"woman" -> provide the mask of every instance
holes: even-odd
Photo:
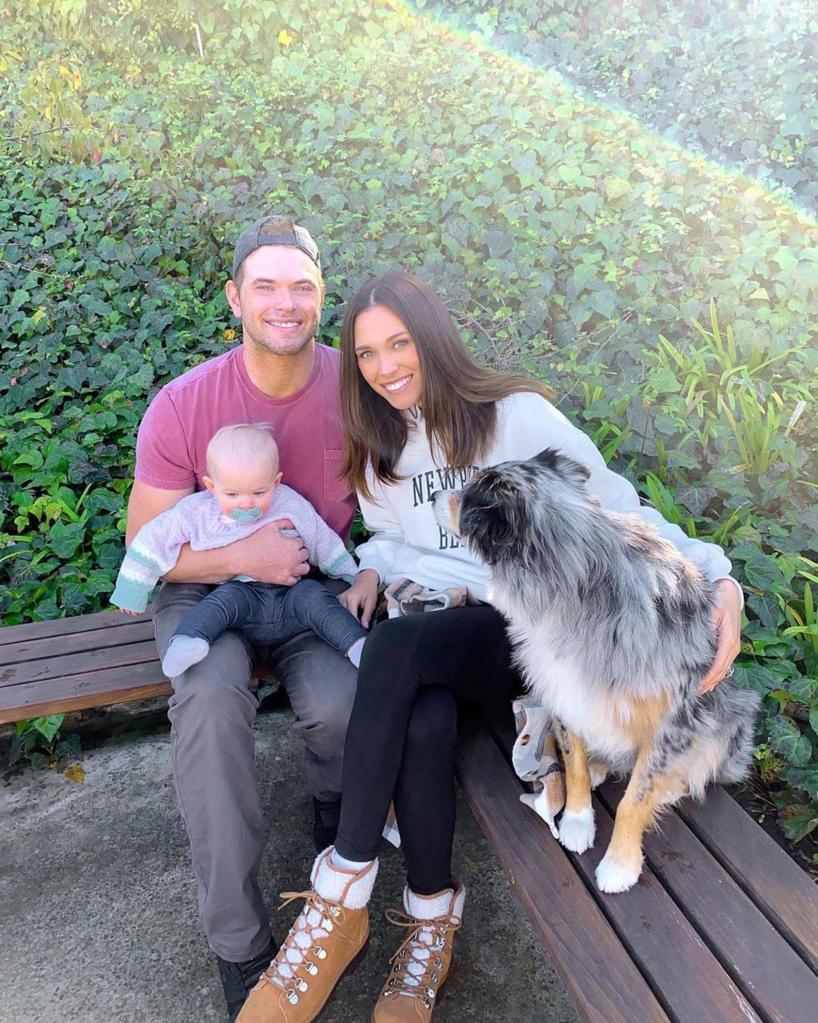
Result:
[[[407,866],[406,917],[392,919],[408,931],[372,1013],[374,1023],[430,1020],[437,992],[448,974],[454,935],[461,922],[465,891],[451,876],[451,852],[455,817],[453,783],[456,698],[474,704],[511,692],[517,683],[502,618],[487,602],[488,570],[436,524],[430,501],[432,492],[465,484],[474,468],[532,456],[548,446],[558,448],[590,468],[590,486],[608,508],[642,513],[720,585],[720,650],[703,688],[721,679],[738,651],[741,594],[720,548],[690,539],[651,509],[641,508],[634,487],[608,469],[589,438],[574,427],[548,402],[542,386],[526,377],[495,373],[475,363],[441,301],[423,282],[403,271],[392,271],[362,287],[349,304],[342,329],[342,411],[348,443],[345,471],[357,492],[371,539],[357,550],[361,567],[352,586],[338,599],[369,626],[380,586],[403,577],[437,590],[459,585],[468,587],[471,605],[393,619],[375,626],[365,645],[345,750],[341,816],[337,839],[314,863],[311,890],[298,894],[307,901],[287,939],[242,1010],[238,1023],[300,1023],[316,1018],[340,977],[363,955],[369,936],[367,905],[377,871],[377,850],[390,802],[394,800]]]

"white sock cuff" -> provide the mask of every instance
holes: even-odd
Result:
[[[356,640],[346,653],[347,658],[350,660],[354,667],[359,669],[363,650],[365,643],[367,637],[361,637],[360,639]]]
[[[447,889],[430,897],[417,894],[407,887],[404,890],[404,905],[407,913],[414,918],[421,920],[430,920],[444,916],[452,916],[462,920],[463,908],[467,889],[460,885],[453,889]]]
[[[360,909],[367,905],[371,895],[378,870],[378,859],[373,860],[356,872],[335,865],[331,859],[334,846],[330,846],[316,858],[311,874],[312,887],[322,898],[339,903],[349,909]]]

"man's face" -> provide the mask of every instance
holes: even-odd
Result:
[[[227,283],[226,294],[233,313],[241,319],[245,340],[268,352],[280,355],[296,355],[312,342],[319,326],[324,290],[320,272],[305,253],[292,246],[267,245],[255,250],[244,261],[241,267],[239,288],[233,280]]]

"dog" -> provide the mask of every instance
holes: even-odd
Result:
[[[642,838],[660,809],[676,803],[685,793],[701,800],[708,781],[737,782],[746,776],[752,755],[753,730],[759,697],[726,679],[707,694],[699,694],[699,684],[713,662],[717,643],[714,625],[715,587],[641,516],[608,511],[587,488],[588,469],[554,449],[546,449],[531,460],[506,462],[477,472],[462,491],[437,491],[432,499],[438,523],[463,541],[491,569],[491,603],[506,617],[516,660],[533,695],[552,713],[566,772],[566,801],[557,836],[565,848],[580,854],[594,845],[595,828],[591,797],[590,758],[606,763],[616,773],[631,776],[617,810],[611,841],[595,872],[598,888],[607,893],[625,892],[637,882],[643,865]]]

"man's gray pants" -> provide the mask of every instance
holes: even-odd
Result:
[[[305,775],[308,788],[317,799],[335,799],[340,794],[344,740],[355,694],[357,672],[348,660],[310,633],[302,634],[275,649],[250,647],[236,632],[227,632],[213,645],[206,658],[175,679],[169,706],[174,774],[180,809],[187,829],[197,884],[200,917],[211,949],[226,961],[239,962],[259,954],[270,940],[269,917],[257,882],[262,849],[263,824],[256,780],[253,726],[258,704],[249,687],[254,663],[269,667],[286,690],[305,744]],[[162,657],[182,616],[212,589],[206,585],[165,583],[154,604],[157,647]]]

